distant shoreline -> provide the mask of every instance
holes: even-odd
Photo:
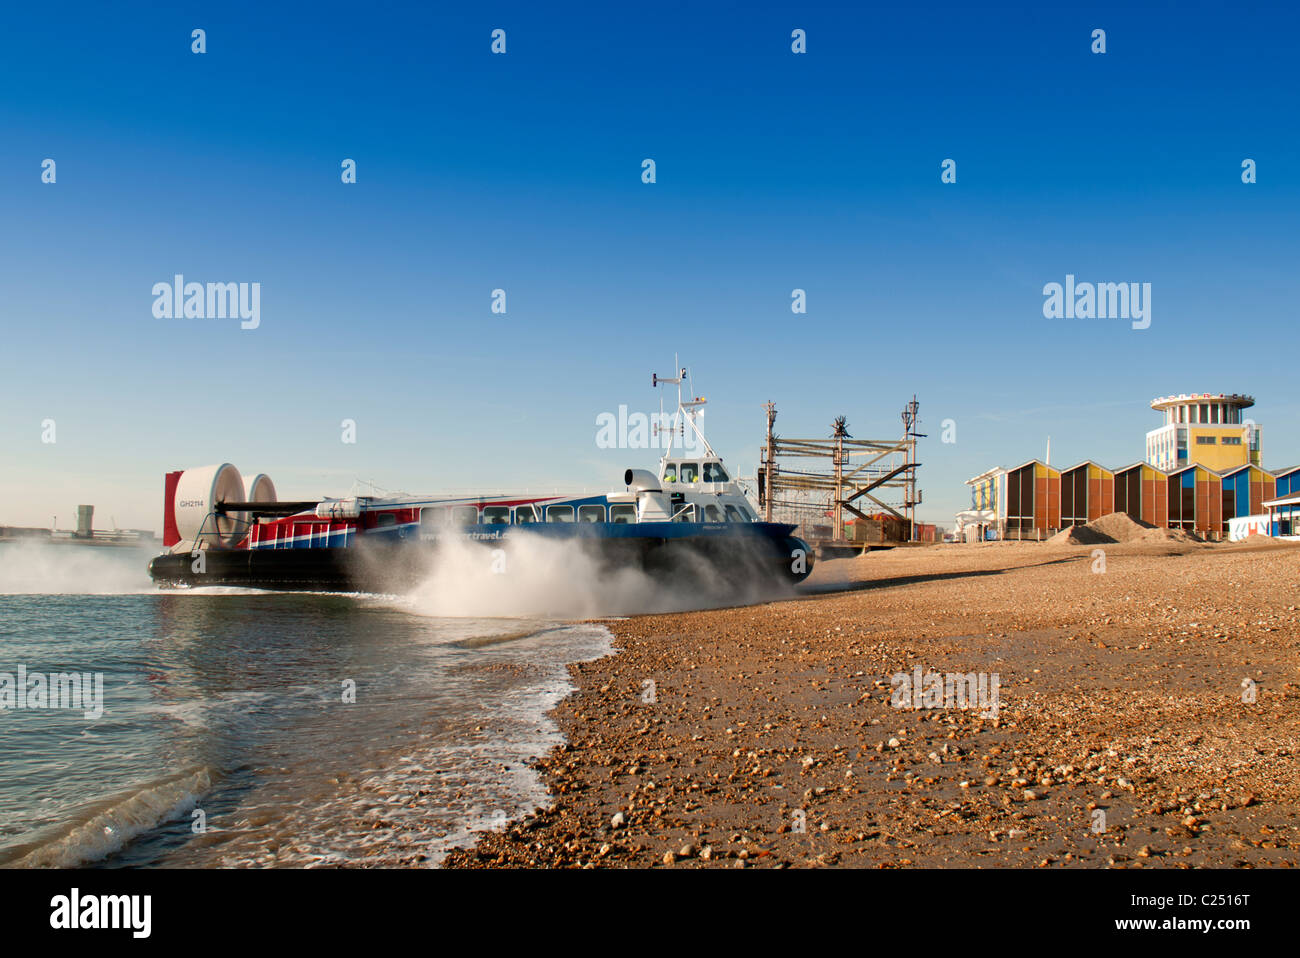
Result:
[[[109,533],[102,533],[92,538],[85,538],[68,535],[52,535],[49,530],[24,531],[17,535],[0,533],[0,544],[25,543],[32,543],[44,545],[67,546],[154,549],[162,548],[160,542],[152,537],[123,535],[119,537]]]

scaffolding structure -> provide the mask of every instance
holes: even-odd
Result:
[[[919,404],[914,396],[902,412],[903,433],[900,439],[854,439],[849,433],[845,416],[835,418],[829,439],[783,439],[773,432],[777,411],[771,400],[767,404],[767,442],[761,451],[758,478],[759,503],[767,521],[789,522],[800,526],[798,533],[821,551],[833,548],[864,548],[868,545],[861,535],[847,536],[848,515],[863,523],[875,521],[871,513],[896,519],[893,534],[884,534],[870,545],[889,545],[913,539],[915,508],[922,500],[917,484],[916,440],[925,436],[915,431]],[[816,460],[830,460],[824,467]]]

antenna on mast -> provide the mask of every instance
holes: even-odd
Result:
[[[686,369],[679,369],[676,377],[664,377],[652,372],[652,387],[656,388],[661,385],[678,385],[678,410],[674,415],[667,445],[665,447],[665,458],[672,447],[673,437],[679,427],[678,417],[681,410],[681,384],[686,376]],[[653,435],[657,438],[662,430],[665,417],[663,409],[663,394],[660,392],[660,413],[659,420],[654,424]],[[678,362],[678,357],[676,353],[674,359],[675,367]]]
[[[665,377],[652,373],[652,386],[669,385],[676,385],[678,394],[677,407],[672,420],[671,433],[680,435],[684,445],[687,424],[704,447],[704,451],[711,456],[716,456],[695,420],[702,412],[702,408],[708,402],[704,396],[694,396],[689,399],[683,399],[682,384],[691,382],[689,370],[679,365],[679,357],[675,354],[675,363],[678,367],[676,376]],[[665,449],[665,459],[672,447],[672,437]],[[661,420],[662,418],[662,393],[661,395]]]

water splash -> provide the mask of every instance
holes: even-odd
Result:
[[[734,567],[725,574],[706,559],[683,550],[676,554],[675,568],[650,576],[636,564],[614,562],[574,540],[559,541],[536,536],[517,536],[492,544],[458,539],[441,542],[424,579],[401,599],[412,612],[439,617],[545,617],[573,619],[682,611],[767,601],[794,595],[792,588],[760,575],[736,577]],[[747,561],[738,542],[735,562],[738,569]]]
[[[103,595],[152,593],[158,591],[149,578],[147,566],[153,550],[147,548],[86,546],[29,541],[0,544],[0,595],[67,594]]]

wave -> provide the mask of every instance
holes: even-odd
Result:
[[[114,853],[141,835],[194,809],[202,795],[212,788],[214,770],[204,767],[146,786],[124,796],[120,796],[99,807],[80,820],[64,827],[60,833],[46,840],[18,849],[13,860],[0,862],[6,868],[72,868],[98,861]]]

